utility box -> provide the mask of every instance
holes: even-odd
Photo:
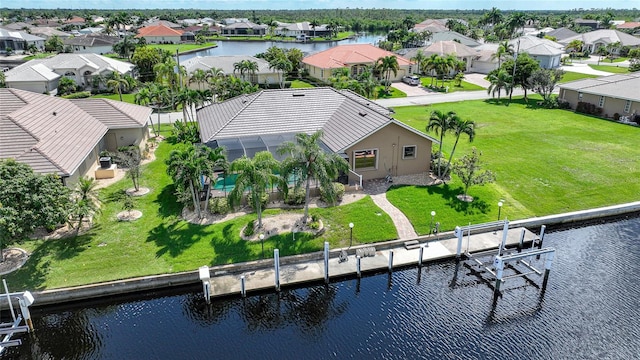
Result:
[[[110,168],[112,164],[111,157],[107,157],[100,157],[99,159],[100,165],[102,169],[108,169]]]

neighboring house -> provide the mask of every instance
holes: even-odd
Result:
[[[73,35],[59,30],[53,27],[32,27],[29,31],[34,35],[47,39],[55,35],[59,37],[62,40],[69,38]]]
[[[584,79],[566,83],[559,85],[560,89],[559,98],[567,101],[574,110],[579,102],[583,102],[592,104],[602,109],[602,116],[613,118],[616,113],[622,116],[628,116],[640,112],[640,73],[632,73],[630,74],[618,74],[596,78]]]
[[[16,23],[4,24],[3,23],[2,27],[8,30],[15,31],[25,31],[30,29],[35,26],[24,22],[14,22]]]
[[[600,23],[599,21],[591,19],[583,19],[579,18],[574,20],[575,25],[579,27],[588,27],[594,30],[596,30],[598,27]]]
[[[40,93],[47,93],[56,94],[59,80],[63,76],[73,79],[80,88],[92,88],[93,84],[93,78],[97,76],[106,77],[115,71],[123,75],[128,73],[130,76],[135,65],[95,54],[60,54],[50,58],[31,60],[10,70],[5,73],[5,83],[8,88],[20,89]]]
[[[401,80],[403,76],[412,74],[418,71],[414,63],[406,58],[385,50],[379,48],[370,44],[353,44],[349,45],[339,45],[306,57],[302,61],[304,68],[308,70],[309,74],[313,77],[328,83],[334,69],[349,68],[352,74],[359,74],[368,66],[374,66],[379,58],[389,56],[396,56],[398,62],[399,68],[395,77],[391,74],[391,81],[397,81]]]
[[[177,30],[182,29],[182,25],[172,22],[164,20],[153,19],[153,20],[148,21],[145,26],[157,26],[162,25]]]
[[[89,27],[85,28],[78,30],[79,33],[84,35],[89,34],[96,34],[103,33],[105,29],[102,27]]]
[[[111,36],[103,34],[85,34],[62,40],[66,48],[70,48],[73,53],[90,53],[103,55],[104,54],[113,52],[113,46],[121,40],[118,36]]]
[[[459,60],[465,62],[466,66],[466,71],[469,71],[471,65],[474,58],[478,56],[478,53],[475,49],[455,41],[438,41],[426,47],[411,49],[407,49],[403,56],[410,59],[415,57],[418,51],[421,50],[426,57],[436,54],[443,56],[454,55]]]
[[[564,45],[558,43],[550,40],[529,35],[525,35],[515,39],[509,40],[509,44],[511,44],[514,52],[522,53],[526,53],[538,62],[542,68],[548,69],[560,67],[561,63],[561,57],[565,52]],[[486,74],[498,67],[498,59],[494,57],[500,44],[497,43],[486,43],[474,48],[478,51],[478,55],[473,61],[470,68],[471,71]]]
[[[75,16],[71,17],[73,18],[64,21],[65,26],[66,25],[70,25],[80,27],[84,26],[86,23],[85,19],[81,17]]]
[[[640,35],[640,22],[624,22],[626,23],[621,24],[616,27],[617,29],[637,36]]]
[[[70,186],[83,176],[93,177],[98,165],[99,153],[103,150],[115,151],[117,147],[130,145],[143,146],[148,135],[146,123],[151,113],[151,108],[105,99],[87,99],[69,100],[16,89],[0,89],[0,101],[3,105],[0,109],[0,159],[12,158],[19,162],[29,165],[35,172],[43,174],[52,173],[61,176],[64,183]]]
[[[544,33],[548,36],[556,39],[556,42],[560,42],[562,40],[578,35],[578,33],[572,30],[563,27]]]
[[[454,31],[443,31],[441,32],[433,33],[430,38],[430,42],[434,43],[440,41],[455,41],[472,48],[481,45],[481,43],[467,36],[461,34]]]
[[[206,106],[198,110],[197,115],[202,142],[211,147],[225,147],[228,160],[232,161],[244,155],[251,157],[257,152],[268,150],[278,159],[284,158],[277,153],[278,146],[287,141],[294,141],[296,133],[311,134],[322,129],[324,134],[321,140],[326,151],[340,154],[349,164],[351,171],[348,175],[349,184],[359,183],[361,175],[363,180],[383,178],[389,174],[395,176],[428,172],[430,166],[431,146],[438,141],[392,118],[392,111],[348,90],[338,90],[327,87],[315,88],[275,90],[264,90],[253,94],[240,96],[223,102]]]
[[[260,25],[250,22],[236,22],[225,26],[222,29],[221,35],[235,35],[248,36],[246,35],[260,36],[265,35],[268,28],[268,25]]]
[[[623,46],[627,46],[631,48],[635,48],[640,47],[640,38],[635,37],[626,33],[616,30],[596,30],[571,37],[558,41],[565,46],[574,40],[581,40],[584,44],[584,50],[593,53],[597,52],[599,47],[618,42]],[[620,47],[612,50],[614,54],[618,54]]]
[[[416,32],[429,31],[433,34],[440,32],[450,31],[446,26],[447,19],[427,19],[417,24],[413,27],[412,31]]]
[[[38,50],[43,51],[45,40],[44,38],[32,35],[23,31],[12,31],[0,28],[0,53],[6,53],[9,48],[13,53],[22,54],[28,49],[31,44],[35,45]]]
[[[314,27],[310,25],[310,22],[301,22],[299,23],[288,24],[286,23],[282,23],[277,27],[275,31],[275,35],[280,36],[293,37],[297,37],[303,35],[310,37],[316,36],[317,37],[322,37],[330,35],[331,31],[327,27],[326,25],[319,25]]]
[[[279,84],[282,72],[281,70],[270,69],[270,65],[266,60],[246,55],[232,55],[228,56],[208,56],[204,57],[198,56],[187,60],[181,63],[185,68],[189,75],[197,69],[207,71],[211,69],[221,69],[224,74],[230,75],[235,73],[236,76],[240,77],[240,74],[234,69],[234,65],[244,60],[252,61],[258,63],[258,69],[254,75],[249,74],[245,74],[245,80],[249,81],[254,84],[264,85]],[[198,84],[192,82],[189,86],[194,89],[198,89]]]
[[[150,44],[162,44],[169,43],[174,44],[181,43],[181,37],[184,31],[174,29],[161,24],[159,25],[154,25],[145,27],[138,30],[138,34],[134,38],[145,38],[146,42]]]

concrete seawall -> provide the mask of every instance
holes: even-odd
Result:
[[[32,306],[41,306],[130,293],[147,291],[170,287],[200,284],[198,270],[186,272],[142,277],[81,286],[40,291],[34,291],[33,294],[36,301]],[[510,223],[510,228],[522,227],[527,228],[536,228],[542,225],[560,225],[628,214],[640,213],[640,201],[630,203],[562,214],[539,217],[514,221]],[[221,276],[265,269],[273,268],[273,259],[267,259],[256,261],[211,267],[210,272],[212,277]],[[321,252],[284,257],[280,259],[281,266],[321,261],[323,256]],[[374,246],[378,251],[404,247],[405,240],[395,240],[386,242],[365,245],[361,247]],[[442,241],[453,238],[452,232],[440,233]],[[340,249],[335,249],[331,251],[331,259],[339,256]],[[454,258],[455,254],[453,256],[437,257],[438,260]],[[422,242],[427,240],[426,235],[416,239]],[[358,247],[352,247],[350,254],[354,253]]]

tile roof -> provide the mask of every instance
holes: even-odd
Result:
[[[86,66],[91,69],[95,73],[101,73],[106,70],[111,71],[116,71],[122,74],[129,73],[134,68],[133,64],[95,54],[88,53],[86,54],[59,54],[50,58],[38,59],[33,59],[10,70],[5,73],[7,82],[53,79],[56,70],[63,74],[65,70],[78,70]]]
[[[221,103],[209,105],[198,110],[197,115],[203,142],[256,136],[264,136],[301,133],[312,133],[322,129],[324,133],[322,141],[331,151],[340,152],[387,125],[398,122],[390,117],[391,111],[350,91],[341,91],[326,87],[319,88],[274,90],[264,90],[257,93],[237,97]],[[421,135],[435,141],[423,133],[413,131]]]
[[[640,46],[640,39],[633,36],[617,30],[608,30],[597,30],[581,34],[561,40],[559,41],[563,44],[567,44],[574,40],[580,40],[587,44],[592,44],[600,40],[607,44],[610,43],[621,42],[625,46]]]
[[[472,47],[479,46],[480,44],[479,42],[467,36],[461,34],[454,31],[444,31],[442,32],[433,33],[430,39],[433,42],[442,41],[459,40],[463,44],[467,46]]]
[[[407,66],[413,63],[409,60],[393,53],[379,48],[369,44],[351,44],[349,45],[339,45],[312,55],[305,57],[302,62],[319,68],[326,69],[342,68],[354,64],[369,64],[373,65],[379,58],[387,56],[396,56],[399,66]]]
[[[617,26],[618,29],[634,29],[638,27],[640,27],[640,22],[625,22],[625,23],[618,25]]]
[[[183,31],[174,29],[164,25],[161,24],[157,25],[153,25],[142,28],[138,30],[138,34],[135,37],[137,38],[149,36],[163,36],[174,37],[182,35]]]
[[[85,34],[62,40],[65,45],[86,46],[92,47],[95,46],[112,46],[118,43],[121,39],[117,36],[111,36],[104,34],[96,33],[91,34]]]
[[[34,27],[29,30],[32,34],[39,35],[47,37],[52,37],[50,36],[56,35],[61,38],[67,38],[72,36],[71,34],[55,29],[57,28],[51,27]]]
[[[578,33],[572,30],[562,27],[548,32],[545,34],[552,37],[555,37],[558,41],[574,36],[578,35]]]
[[[444,55],[454,54],[459,57],[477,56],[477,51],[470,47],[460,43],[453,41],[438,41],[424,48],[423,47],[423,52],[427,55],[435,54]]]
[[[637,90],[640,89],[640,73],[633,73],[629,74],[620,74],[596,78],[584,79],[558,85],[562,89],[574,90],[586,93],[618,98],[640,102],[640,92]]]
[[[258,69],[257,74],[266,73],[276,73],[276,71],[270,69],[270,65],[266,60],[246,55],[229,55],[227,56],[207,56],[205,57],[199,56],[186,60],[180,64],[184,66],[188,73],[190,73],[197,69],[208,70],[214,68],[221,69],[226,74],[232,74],[234,71],[234,64],[244,60],[255,61],[258,65]],[[279,69],[277,72],[281,72]]]
[[[8,30],[1,28],[0,29],[0,38],[10,38],[21,39],[27,41],[42,41],[46,40],[44,38],[33,35],[30,34],[23,31],[13,30]]]
[[[90,153],[102,139],[111,126],[116,128],[125,122],[124,118],[133,118],[131,128],[144,126],[151,110],[145,107],[135,105],[118,103],[110,100],[97,102],[93,99],[68,100],[16,89],[0,89],[0,101],[3,105],[0,109],[0,158],[12,158],[29,165],[38,173],[55,173],[61,176],[68,176],[74,173]]]

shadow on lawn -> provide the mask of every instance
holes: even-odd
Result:
[[[454,209],[456,212],[460,212],[469,215],[473,215],[479,213],[485,214],[488,213],[490,206],[481,197],[475,196],[473,202],[465,202],[458,199],[457,196],[463,194],[463,189],[461,186],[453,187],[449,186],[449,184],[445,184],[441,186],[430,186],[426,187],[427,191],[430,195],[439,195],[445,200],[447,205]]]
[[[170,257],[176,257],[180,255],[186,250],[205,237],[210,235],[212,231],[207,228],[200,225],[194,224],[185,221],[177,220],[170,223],[162,223],[151,230],[146,241],[153,241],[160,249],[155,253],[158,258],[168,253]]]
[[[182,205],[177,200],[175,194],[175,187],[173,183],[164,187],[160,193],[154,201],[158,206],[158,212],[161,218],[166,218],[180,216],[182,211]]]
[[[61,239],[54,239],[44,240],[30,255],[28,260],[21,268],[14,272],[5,276],[14,288],[33,290],[43,290],[52,262],[71,259],[75,257],[82,252],[88,249],[88,245],[101,227],[96,225],[88,232],[80,236],[73,236]]]
[[[523,105],[529,109],[539,109],[542,107],[537,103],[541,100],[536,99],[528,98],[526,102],[523,97],[519,97],[511,100],[511,104]],[[509,106],[509,101],[508,96],[500,99],[495,98],[491,98],[484,100],[484,102],[490,104],[494,105]]]

